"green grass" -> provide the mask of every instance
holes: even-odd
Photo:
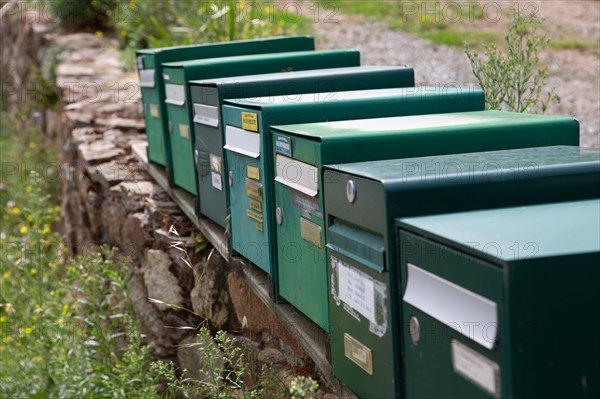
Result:
[[[364,15],[385,23],[392,29],[415,33],[436,43],[456,47],[462,47],[464,41],[472,45],[478,45],[483,42],[488,43],[498,43],[502,37],[498,34],[482,32],[471,24],[484,18],[483,7],[477,6],[471,8],[464,6],[459,10],[454,7],[447,7],[438,1],[390,1],[330,0],[322,0],[321,6],[336,10],[343,14],[358,15]]]
[[[549,47],[557,49],[575,49],[584,51],[587,50],[596,50],[600,49],[600,41],[584,40],[551,40],[549,43]]]

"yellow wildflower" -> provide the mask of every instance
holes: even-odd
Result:
[[[29,147],[32,149],[35,149],[37,147],[37,143],[32,141],[32,142],[29,143]]]
[[[5,280],[7,280],[10,276],[11,273],[10,272],[6,272],[2,275],[2,279]]]
[[[51,292],[50,290],[50,295],[53,296],[56,294],[54,290],[52,290]]]
[[[7,344],[11,341],[11,337],[7,336],[3,338],[3,342]]]
[[[64,318],[63,320],[62,318],[58,320],[58,324],[62,325],[63,323],[64,325],[65,320],[64,322]]]
[[[30,214],[28,215],[26,220],[29,222],[33,221],[33,216],[34,215]]]
[[[69,307],[67,304],[65,304],[62,309],[62,315],[66,315],[68,311]]]
[[[27,186],[25,190],[27,193],[31,193],[33,190],[34,189],[30,186]]]
[[[17,342],[16,345],[17,347],[21,347],[22,346],[21,342]]]
[[[15,215],[19,215],[20,213],[20,209],[17,207],[15,207],[11,209],[10,212],[11,213]]]
[[[3,323],[7,321],[8,319],[8,317],[6,316],[0,316],[0,323]]]
[[[36,310],[41,309],[41,305],[40,304],[36,304],[35,307]]]
[[[50,228],[46,226],[42,231],[42,234],[45,235],[49,234],[51,230],[50,229]]]
[[[34,328],[28,327],[27,326],[24,330],[25,334],[27,334],[27,335],[32,333],[33,329]]]
[[[20,233],[22,234],[26,234],[28,231],[28,227],[26,226],[22,226],[20,229]]]
[[[31,268],[33,269],[30,269],[30,274],[33,275],[37,274],[37,270],[35,268]]]

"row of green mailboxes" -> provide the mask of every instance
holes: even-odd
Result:
[[[408,337],[401,326],[421,327],[423,316],[402,322],[401,277],[396,257],[393,218],[492,207],[599,197],[599,152],[563,147],[412,159],[351,165],[359,169],[344,171],[348,165],[328,168],[323,176],[322,166],[327,164],[530,147],[578,144],[578,123],[572,119],[496,112],[451,113],[483,110],[483,94],[478,90],[439,88],[397,88],[414,84],[412,69],[399,67],[343,67],[358,64],[357,51],[280,53],[263,56],[223,57],[235,53],[291,50],[312,41],[307,38],[286,38],[172,49],[141,50],[138,58],[151,161],[166,164],[175,184],[198,195],[200,213],[224,226],[230,209],[231,248],[271,274],[280,298],[287,300],[330,333],[334,373],[362,397],[388,397],[413,392],[410,396],[454,392],[444,385],[428,384],[413,391],[401,364],[413,346],[401,344]],[[476,340],[467,341],[460,335],[452,341],[453,369],[471,388],[495,396],[510,396],[515,383],[511,374],[501,376],[494,368],[495,387],[481,381],[491,375],[470,375],[468,370],[483,367],[486,349],[495,353],[488,364],[500,365],[498,339],[486,347]],[[595,385],[586,382],[598,373],[582,364],[581,389],[597,393]],[[223,58],[161,64],[190,56]],[[325,67],[336,69],[269,74],[274,71]],[[274,126],[286,124],[337,120],[341,122]],[[447,319],[463,322],[449,307]],[[402,202],[392,200],[394,191],[402,192]],[[255,76],[214,78],[259,72]],[[391,117],[391,116],[446,113],[442,115]],[[574,393],[571,379],[564,387]],[[463,384],[458,397],[469,391]],[[342,120],[385,117],[348,122]],[[415,308],[430,314],[424,305]],[[416,361],[423,357],[417,348]],[[471,317],[469,308],[462,313]]]

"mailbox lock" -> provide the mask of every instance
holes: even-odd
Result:
[[[199,166],[199,152],[196,148],[194,151],[194,160],[197,166],[198,164]]]
[[[234,186],[233,185],[233,171],[229,171],[228,178],[228,182],[230,187]]]
[[[353,180],[349,180],[346,185],[346,196],[349,203],[354,203],[356,199],[357,193],[356,185],[354,181]]]
[[[277,207],[276,210],[276,221],[278,225],[281,225],[283,220],[282,220],[283,218],[282,211],[280,207]]]
[[[409,331],[413,344],[417,345],[419,343],[421,336],[420,325],[418,319],[414,316],[412,316],[409,322]]]

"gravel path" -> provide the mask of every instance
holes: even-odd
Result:
[[[384,24],[368,20],[361,16],[349,16],[337,14],[335,18],[337,22],[323,22],[315,23],[315,34],[318,38],[319,48],[357,48],[361,50],[363,65],[409,65],[414,66],[417,84],[438,85],[474,85],[477,81],[471,70],[470,64],[462,49],[452,48],[434,43],[411,34],[388,29]],[[555,86],[562,103],[551,105],[546,113],[574,116],[581,122],[581,146],[600,147],[600,58],[597,53],[574,50],[562,50],[546,49],[541,57],[543,63],[549,63],[551,74],[548,83],[549,87]],[[539,5],[541,14],[546,17],[549,29],[567,29],[583,36],[587,39],[599,41],[600,35],[600,1],[579,2],[557,1],[544,2],[532,2]]]

